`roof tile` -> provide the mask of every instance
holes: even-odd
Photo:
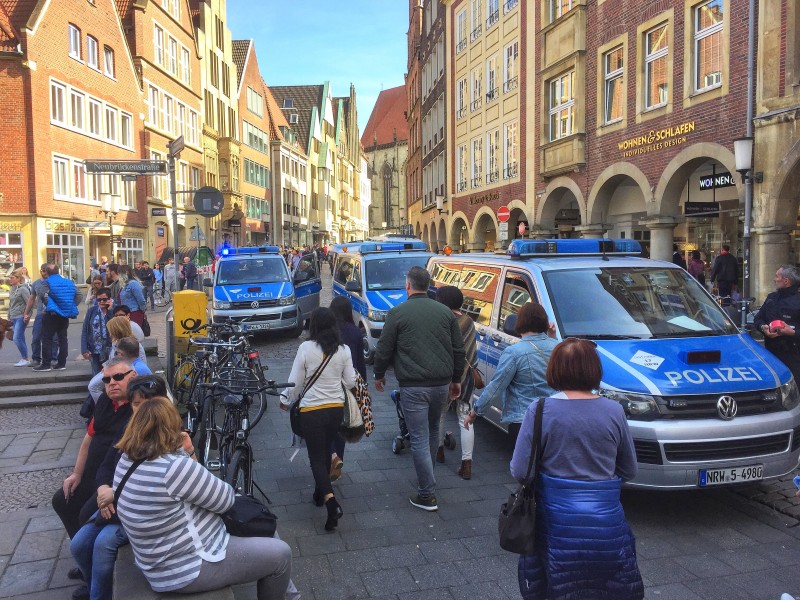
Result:
[[[245,62],[246,62],[248,50],[253,40],[232,40],[232,59],[237,68],[237,87],[240,85],[243,74]]]
[[[298,114],[298,123],[292,128],[296,131],[304,153],[308,149],[311,121],[311,111],[314,106],[321,107],[324,85],[307,85],[303,86],[270,86],[270,90],[287,120],[289,114]],[[294,107],[290,109],[282,108],[286,99],[291,99]]]
[[[361,138],[361,143],[364,148],[391,143],[395,141],[408,141],[408,124],[405,117],[406,103],[406,93],[405,86],[397,86],[380,92]]]

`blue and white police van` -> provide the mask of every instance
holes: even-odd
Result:
[[[353,308],[353,317],[364,338],[365,358],[371,361],[387,315],[390,309],[406,300],[405,279],[407,272],[414,266],[424,267],[432,255],[426,243],[417,239],[404,239],[395,241],[368,241],[349,244],[339,244],[334,247],[336,254],[332,287],[333,294],[348,297]]]
[[[213,279],[204,279],[204,286],[212,288],[212,301],[211,314],[213,322],[248,319],[245,326],[248,331],[278,330],[287,331],[299,336],[312,311],[319,306],[321,283],[317,262],[312,254],[305,255],[291,272],[276,246],[224,248],[216,264]]]
[[[492,377],[504,348],[518,341],[512,325],[521,306],[528,302],[541,303],[556,326],[556,338],[577,337],[595,341],[604,371],[600,393],[620,403],[626,412],[637,455],[638,475],[629,486],[662,489],[694,488],[751,481],[784,475],[797,467],[800,454],[800,393],[789,370],[729,318],[712,296],[685,271],[674,264],[642,258],[639,242],[623,239],[550,239],[546,240],[513,240],[506,255],[483,253],[432,257],[427,266],[432,275],[432,286],[457,285],[465,295],[463,310],[475,320],[479,367],[487,381]],[[500,405],[490,407],[486,417],[500,427]]]

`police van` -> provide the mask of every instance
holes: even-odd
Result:
[[[427,266],[432,276],[432,286],[457,285],[464,294],[463,310],[475,320],[479,368],[487,381],[494,375],[502,350],[518,340],[512,326],[521,307],[528,302],[541,303],[556,326],[556,338],[577,337],[595,341],[604,372],[599,393],[619,402],[625,410],[637,453],[638,475],[628,485],[645,488],[693,488],[758,480],[784,475],[797,467],[800,454],[800,393],[789,370],[734,323],[713,298],[692,276],[672,263],[641,258],[641,248],[636,241],[624,239],[553,239],[549,240],[513,240],[506,255],[483,253],[432,257]],[[490,406],[486,418],[505,429],[500,422],[500,405]]]
[[[212,288],[212,303],[211,314],[213,322],[227,321],[231,317],[235,322],[247,317],[246,330],[251,331],[276,330],[288,331],[297,336],[302,333],[305,322],[319,305],[321,281],[314,254],[303,255],[297,266],[291,272],[276,246],[224,248],[216,264],[213,278],[204,279],[204,286]]]
[[[347,296],[353,308],[353,318],[363,335],[366,361],[371,362],[387,314],[390,309],[406,300],[405,279],[407,272],[414,266],[424,267],[433,254],[429,252],[427,244],[417,239],[406,239],[395,241],[368,241],[351,244],[340,244],[335,246],[336,260],[334,267],[332,290],[334,295]]]

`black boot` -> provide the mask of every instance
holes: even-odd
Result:
[[[335,497],[330,497],[325,503],[326,509],[327,507],[328,517],[325,526],[325,531],[334,531],[338,524],[338,520],[343,516],[343,511]]]

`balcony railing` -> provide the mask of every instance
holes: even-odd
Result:
[[[463,118],[466,114],[466,107],[462,107],[456,112],[456,116],[457,120]]]
[[[471,187],[474,188],[480,187],[481,183],[481,177],[482,176],[478,175],[477,176],[472,178],[471,183]]]
[[[504,14],[506,14],[512,10],[517,6],[519,0],[507,0],[504,4]]]
[[[487,184],[491,184],[497,182],[499,179],[499,172],[496,170],[491,172],[487,173],[486,178],[486,182]]]
[[[465,181],[460,181],[457,185],[457,192],[462,192],[466,191],[467,187],[467,181],[463,180]]]
[[[486,20],[486,28],[487,30],[499,20],[499,10],[495,10],[497,11],[492,12]]]
[[[482,32],[482,28],[479,24],[475,29],[473,29],[470,35],[470,41],[473,42],[479,38]]]
[[[486,101],[487,105],[496,99],[500,97],[499,88],[498,87],[486,92]]]
[[[467,46],[467,42],[466,38],[463,38],[456,46],[456,53],[459,53],[464,50]]]
[[[504,92],[509,92],[509,91],[517,89],[518,85],[518,76],[514,76],[506,81],[503,86]]]
[[[481,108],[482,104],[482,100],[480,96],[479,96],[470,104],[471,112],[473,112]]]
[[[517,163],[512,163],[505,168],[503,174],[504,178],[507,179],[512,178],[517,176]]]

